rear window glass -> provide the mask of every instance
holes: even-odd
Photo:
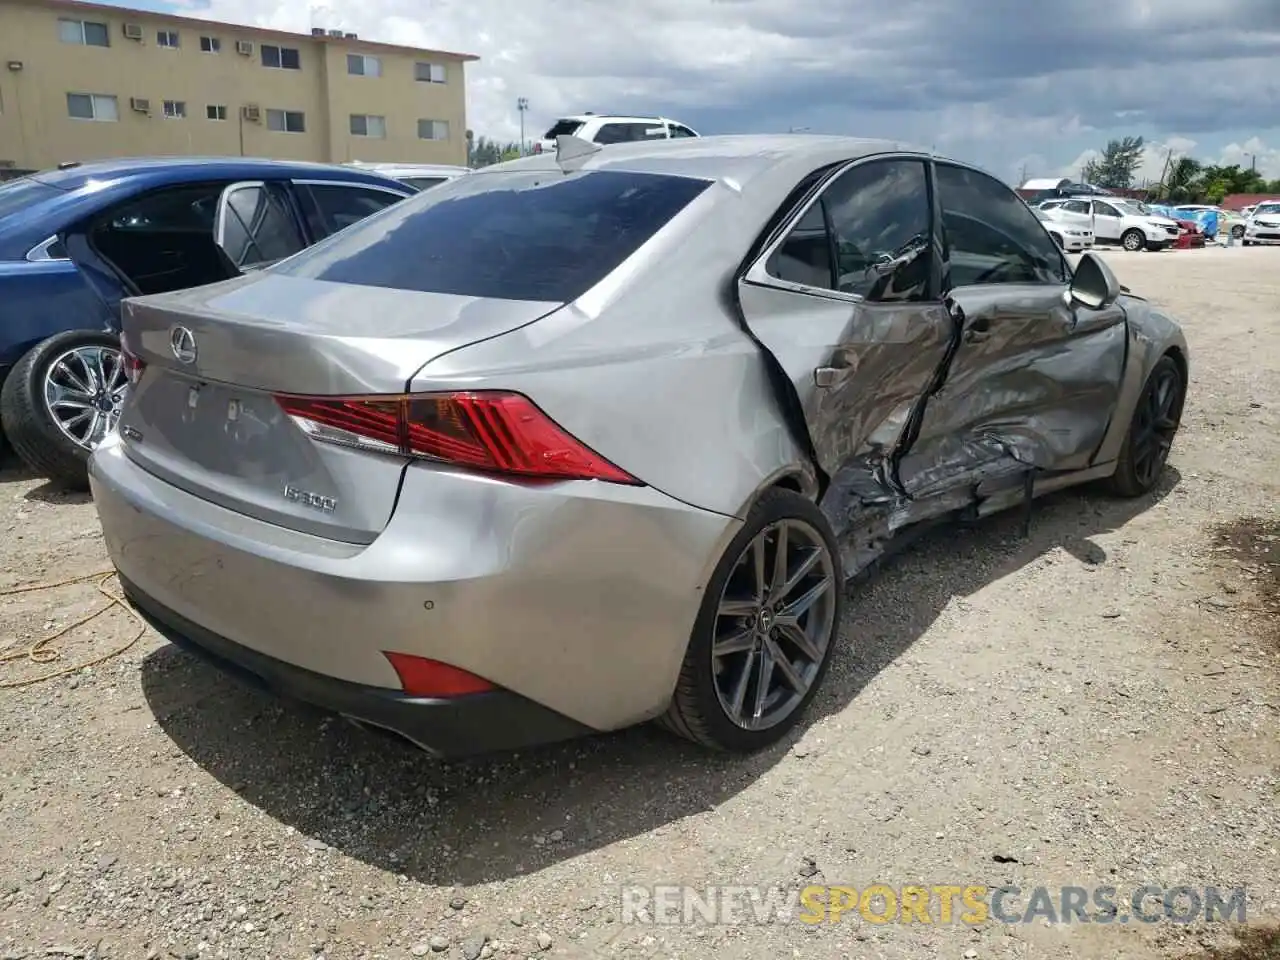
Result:
[[[479,174],[458,178],[395,205],[280,264],[275,271],[284,275],[333,282],[498,299],[566,302],[574,300],[603,279],[710,185],[711,181],[670,175],[599,171],[565,174],[556,172]]]
[[[58,194],[60,190],[30,178],[24,177],[0,183],[0,220],[21,211],[30,205]]]
[[[575,120],[567,120],[561,119],[545,133],[543,139],[550,140],[562,135],[572,136],[583,126],[583,122]]]

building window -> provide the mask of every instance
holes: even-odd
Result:
[[[386,135],[386,124],[384,116],[370,115],[350,115],[350,133],[355,136],[385,139]]]
[[[66,19],[58,19],[59,35],[62,42],[68,43],[109,47],[109,37],[108,26],[104,23]]]
[[[416,62],[415,67],[415,79],[422,82],[447,83],[447,74],[445,65],[441,64],[422,62]]]
[[[296,70],[300,70],[300,53],[298,49],[271,45],[261,45],[261,62],[264,67]]]
[[[200,36],[200,48],[202,52],[211,53],[219,53],[221,48],[220,42],[220,38],[209,36]]]
[[[305,133],[305,114],[301,111],[295,111],[268,109],[266,113],[268,130],[277,132],[300,133]]]
[[[161,30],[157,32],[157,44],[159,47],[172,48],[177,49],[180,45],[179,35],[177,31]]]
[[[347,67],[349,75],[379,77],[381,76],[381,61],[376,57],[353,54],[348,54],[347,59]]]
[[[163,117],[173,119],[183,119],[187,117],[186,108],[186,103],[183,101],[165,100],[163,103]]]
[[[208,105],[206,108],[207,119],[217,121],[225,121],[227,118],[227,107],[224,105]]]
[[[448,121],[420,119],[418,123],[418,138],[426,140],[449,140],[449,126]]]
[[[67,93],[68,115],[75,119],[113,122],[118,120],[118,109],[117,98],[112,95],[107,95],[76,93]]]

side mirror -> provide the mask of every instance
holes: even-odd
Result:
[[[1091,252],[1086,252],[1082,256],[1075,270],[1069,293],[1073,301],[1091,309],[1101,309],[1115,302],[1124,290],[1111,268],[1100,258]]]

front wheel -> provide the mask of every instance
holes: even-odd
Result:
[[[1146,238],[1142,231],[1135,229],[1130,229],[1123,234],[1121,238],[1121,244],[1126,251],[1135,252],[1142,250],[1146,245]]]
[[[708,748],[741,753],[753,752],[777,742],[795,725],[820,687],[830,664],[844,610],[844,579],[838,548],[826,518],[811,501],[792,491],[776,489],[762,496],[725,552],[707,586],[670,707],[660,722],[672,731]]]
[[[1165,355],[1153,368],[1136,403],[1115,472],[1108,481],[1110,491],[1119,496],[1130,498],[1145,495],[1155,488],[1166,464],[1180,421],[1185,400],[1186,384],[1181,368],[1171,356]]]
[[[68,331],[46,339],[27,353],[11,371],[0,391],[0,422],[15,452],[37,474],[73,489],[85,490],[88,485],[87,464],[90,453],[116,424],[128,384],[118,338],[104,331]]]

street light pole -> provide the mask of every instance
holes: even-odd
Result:
[[[525,129],[525,114],[529,105],[528,99],[524,97],[520,97],[517,101],[517,108],[519,112],[520,120],[520,155],[524,157],[526,152]]]

